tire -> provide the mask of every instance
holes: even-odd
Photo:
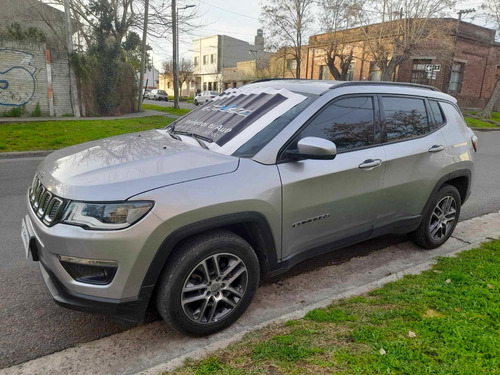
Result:
[[[194,336],[204,336],[223,330],[232,324],[246,311],[252,300],[259,283],[260,268],[257,256],[250,245],[242,238],[227,230],[216,230],[191,237],[181,244],[163,272],[156,294],[156,304],[158,311],[164,320],[173,328],[182,333]],[[194,290],[186,292],[182,290],[189,285]],[[216,259],[220,270],[218,274],[215,265]],[[222,274],[221,278],[216,277]]]
[[[426,249],[433,249],[438,247],[446,242],[453,232],[457,224],[460,215],[461,207],[461,198],[457,189],[451,185],[445,184],[440,188],[432,199],[431,203],[426,211],[419,227],[413,232],[409,233],[410,239],[418,245]]]
[[[195,104],[193,105],[198,106],[198,102],[195,98],[194,103]]]

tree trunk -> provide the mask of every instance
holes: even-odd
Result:
[[[492,112],[496,103],[500,100],[500,76],[497,80],[496,85],[489,100],[483,110],[478,113],[477,115],[481,117],[487,118],[491,118],[492,114]]]

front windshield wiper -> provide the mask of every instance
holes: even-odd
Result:
[[[194,138],[206,141],[207,142],[212,143],[213,141],[211,138],[196,134],[197,133],[182,131],[171,129],[171,133],[175,134],[186,135],[191,137]]]

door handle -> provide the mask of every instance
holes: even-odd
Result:
[[[434,153],[442,151],[446,148],[445,147],[444,145],[433,145],[428,151],[432,153]]]
[[[382,160],[378,159],[368,159],[366,160],[358,166],[361,169],[372,169],[377,167],[381,165],[382,164]]]

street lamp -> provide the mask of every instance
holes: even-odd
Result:
[[[190,8],[195,7],[195,5],[187,5],[181,8],[176,7],[176,1],[172,0],[172,10],[176,9],[175,10],[172,26],[173,30],[173,51],[174,89],[174,108],[179,108],[179,46],[178,15],[178,11]]]

